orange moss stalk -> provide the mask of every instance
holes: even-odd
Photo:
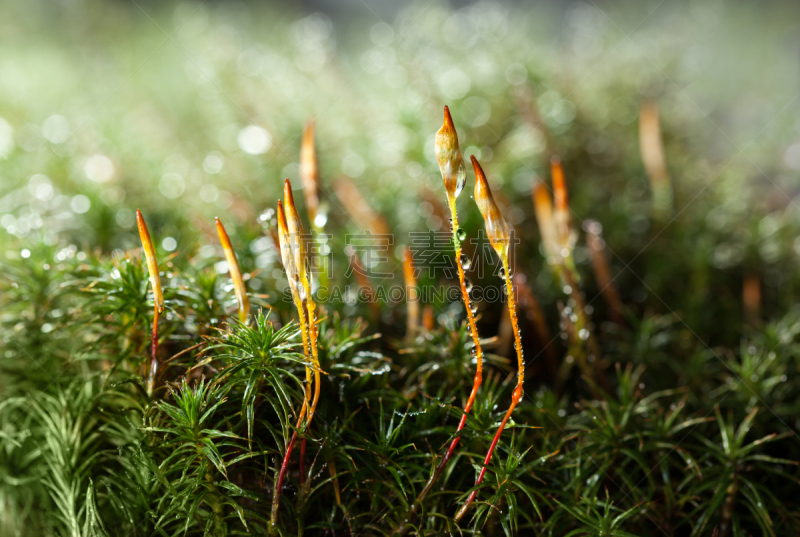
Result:
[[[319,176],[317,158],[314,140],[314,136],[315,124],[310,121],[306,123],[303,133],[300,156],[299,170],[305,198],[308,217],[312,227],[316,226],[316,218],[319,207],[318,186]]]
[[[419,306],[417,290],[417,279],[415,275],[412,260],[412,255],[409,246],[403,247],[403,266],[404,282],[406,289],[407,317],[407,339],[411,340],[416,334],[419,327]]]
[[[335,193],[352,219],[361,229],[366,230],[375,235],[386,235],[390,234],[390,229],[384,217],[370,206],[366,199],[352,180],[349,177],[343,176],[333,182],[333,189]]]
[[[476,371],[471,392],[464,407],[462,416],[456,430],[456,435],[439,463],[412,505],[404,522],[398,528],[399,534],[406,534],[410,527],[408,521],[431,490],[453,454],[460,440],[460,432],[465,426],[467,417],[472,408],[482,380],[483,355],[476,323],[471,307],[471,301],[463,266],[461,246],[464,232],[459,228],[457,215],[456,200],[463,189],[466,181],[466,171],[459,147],[458,138],[448,106],[444,106],[443,124],[435,138],[435,151],[444,185],[450,213],[455,255],[462,297],[466,310],[468,326],[473,343],[473,355],[476,361]],[[432,310],[430,317],[426,319],[426,325],[433,325]]]
[[[758,320],[761,300],[761,287],[759,278],[757,274],[751,272],[746,275],[743,282],[742,299],[743,297],[743,307],[746,320],[752,324]]]
[[[306,212],[312,229],[316,230],[318,234],[323,232],[325,224],[327,220],[326,215],[320,212],[319,189],[319,171],[317,155],[314,138],[315,126],[312,121],[307,121],[303,132],[300,155],[299,169],[301,182],[305,199]],[[320,285],[324,287],[328,287],[328,273],[325,269],[319,272]],[[308,252],[309,257],[313,254]]]
[[[448,107],[445,105],[443,124],[435,138],[435,152],[442,176],[450,213],[455,255],[462,297],[466,310],[468,325],[473,342],[474,355],[476,362],[476,372],[471,392],[464,407],[462,416],[456,430],[456,436],[409,511],[409,516],[413,514],[430,491],[454,452],[460,440],[460,431],[464,428],[467,417],[472,408],[482,380],[483,356],[476,323],[471,304],[467,282],[461,260],[462,256],[461,245],[463,238],[463,233],[458,224],[456,201],[466,182],[466,172],[459,146],[457,134]],[[407,531],[408,525],[400,527],[400,533]]]
[[[573,302],[569,310],[563,310],[563,317],[570,326],[568,333],[570,337],[569,356],[574,358],[586,377],[590,380],[603,375],[598,366],[594,371],[589,364],[589,359],[597,359],[599,364],[599,349],[592,333],[580,289],[580,277],[575,265],[573,253],[577,238],[577,234],[571,224],[566,183],[560,159],[556,156],[551,159],[551,170],[555,203],[555,208],[546,187],[542,182],[535,184],[533,191],[534,206],[547,260],[561,284],[564,292]],[[566,360],[561,368],[557,384],[563,383],[572,367],[571,361]]]
[[[640,105],[639,128],[640,152],[651,186],[653,201],[653,214],[657,220],[665,221],[669,216],[673,201],[673,196],[670,178],[667,171],[660,126],[658,105],[655,100],[647,100]]]
[[[158,368],[158,361],[157,357],[158,347],[158,327],[159,315],[163,312],[165,305],[160,280],[158,264],[154,247],[146,224],[140,210],[138,208],[136,214],[137,225],[145,256],[148,268],[149,277],[154,297],[154,313],[151,340],[151,359],[150,368],[147,376],[146,387],[148,395],[152,395],[156,375]]]
[[[218,216],[215,220],[216,227],[220,241],[223,247],[231,278],[233,282],[238,305],[238,312],[239,318],[242,323],[247,323],[248,317],[250,310],[250,305],[237,257],[234,251],[227,233]]]
[[[434,330],[435,326],[434,313],[434,309],[432,305],[428,304],[423,308],[422,321],[422,326],[425,331],[430,332]]]
[[[487,468],[500,437],[515,408],[522,398],[523,394],[524,372],[525,367],[516,311],[512,276],[509,272],[508,252],[510,240],[510,235],[508,226],[501,214],[494,199],[483,171],[476,158],[472,156],[471,158],[476,177],[474,197],[484,220],[488,239],[500,258],[503,266],[503,276],[505,280],[508,300],[508,308],[514,336],[514,343],[518,361],[517,384],[512,394],[511,404],[505,414],[488,450],[481,470],[475,484],[476,487],[481,484],[485,476]],[[456,524],[462,519],[477,495],[477,489],[471,493],[454,518]]]
[[[311,363],[309,351],[309,333],[306,322],[306,317],[303,307],[300,289],[300,279],[292,246],[292,240],[289,230],[285,213],[280,199],[277,204],[277,215],[279,241],[282,261],[286,272],[293,300],[298,312],[304,354],[307,362]],[[297,435],[297,430],[292,434],[274,486],[270,524],[273,529],[277,527],[282,485]],[[311,368],[306,364],[306,385],[304,401],[295,428],[299,429],[309,408],[312,379]]]
[[[572,229],[566,184],[560,158],[556,156],[551,159],[551,171],[553,186],[554,208],[552,217],[557,239],[558,253],[566,269],[573,273],[576,281],[580,280],[574,263],[573,252],[577,239],[577,233]]]
[[[316,304],[313,299],[310,276],[307,266],[304,229],[295,205],[290,181],[286,179],[284,183],[284,196],[285,210],[279,200],[277,214],[282,257],[289,279],[294,302],[301,320],[301,330],[305,332],[304,347],[306,359],[313,364],[314,377],[312,382],[311,366],[306,365],[306,396],[297,426],[300,427],[304,414],[306,418],[305,425],[306,430],[310,426],[319,400],[321,385],[317,343],[317,329],[315,319]],[[272,507],[272,526],[277,525],[280,494],[292,449],[297,437],[297,431],[293,431],[276,483]],[[301,444],[300,477],[302,483],[303,477],[306,442],[304,438]],[[313,400],[309,402],[312,384],[314,388]],[[302,305],[305,301],[305,311]]]
[[[534,185],[532,193],[536,217],[547,262],[551,265],[558,267],[560,257],[556,228],[554,222],[552,201],[546,183],[539,181]]]
[[[317,330],[315,318],[316,305],[313,299],[310,275],[308,271],[305,243],[305,231],[294,202],[290,180],[286,179],[284,185],[284,200],[286,207],[285,213],[286,221],[294,254],[295,263],[303,292],[300,298],[305,300],[308,323],[309,343],[314,370],[315,390],[314,397],[308,415],[307,426],[309,426],[314,414],[319,398],[321,385],[320,380],[320,369],[318,357],[317,338]]]

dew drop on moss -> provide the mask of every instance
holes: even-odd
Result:
[[[466,168],[462,160],[462,162],[459,165],[456,178],[456,183],[455,196],[457,197],[462,191],[465,185],[467,176]]]

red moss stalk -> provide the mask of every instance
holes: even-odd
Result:
[[[308,415],[307,428],[313,418],[320,394],[320,369],[318,357],[317,338],[317,330],[315,318],[316,305],[312,295],[311,276],[308,270],[305,243],[305,231],[294,202],[290,180],[286,179],[284,185],[284,199],[286,207],[285,215],[290,237],[293,241],[292,245],[299,278],[303,293],[300,298],[305,300],[306,312],[308,319],[308,325],[309,345],[311,353],[311,358],[314,368],[314,384],[315,388],[314,397]]]
[[[284,200],[286,208],[278,201],[277,215],[282,258],[288,277],[293,298],[301,324],[301,330],[304,334],[304,352],[307,362],[313,366],[313,382],[312,378],[312,368],[306,365],[306,384],[305,399],[297,425],[298,430],[305,416],[305,430],[310,426],[319,400],[321,385],[317,343],[317,331],[315,319],[316,304],[313,299],[310,276],[307,267],[304,228],[295,205],[290,181],[286,179],[284,183]],[[298,432],[294,431],[290,441],[277,479],[272,508],[272,527],[277,525],[281,489],[294,443]],[[301,483],[304,477],[306,442],[304,438],[301,445],[300,462]],[[311,397],[312,384],[314,389],[313,401]]]
[[[300,278],[296,263],[296,257],[292,244],[292,240],[283,206],[280,199],[277,204],[277,216],[279,240],[282,261],[286,272],[293,300],[298,313],[304,353],[307,363],[311,363],[309,351],[309,332],[307,324],[300,291]],[[270,525],[273,529],[277,527],[281,493],[283,483],[295,441],[297,437],[297,431],[300,427],[310,407],[310,393],[312,381],[311,368],[306,364],[306,384],[304,401],[297,421],[296,428],[291,437],[275,483],[273,495]]]
[[[462,298],[464,302],[468,325],[473,343],[476,371],[471,392],[463,409],[463,413],[457,427],[455,437],[431,476],[411,507],[406,518],[410,519],[436,482],[452,456],[460,440],[460,432],[465,426],[467,417],[473,406],[482,381],[483,355],[475,318],[472,310],[465,272],[461,262],[461,240],[457,214],[456,201],[466,182],[466,172],[459,147],[457,134],[448,107],[445,105],[443,123],[435,138],[435,151],[442,176],[450,212],[455,255]],[[398,532],[403,535],[409,530],[409,524],[400,524]]]
[[[486,177],[476,158],[472,156],[472,162],[476,177],[474,197],[485,222],[487,237],[501,260],[508,298],[508,308],[513,330],[515,347],[518,361],[517,384],[512,394],[511,403],[501,422],[485,457],[483,465],[475,484],[476,487],[482,483],[495,449],[503,431],[515,408],[522,398],[523,394],[524,373],[525,365],[517,318],[512,277],[510,273],[508,259],[510,235],[508,226],[501,214],[493,197]],[[469,496],[467,500],[461,507],[454,518],[456,524],[463,518],[479,492],[476,488]]]

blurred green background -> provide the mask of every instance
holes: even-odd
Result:
[[[0,21],[0,225],[0,249],[11,260],[35,242],[62,247],[64,257],[95,248],[105,253],[138,247],[133,211],[142,209],[163,255],[220,259],[212,224],[215,215],[226,221],[254,291],[269,289],[281,278],[276,251],[265,241],[258,215],[276,203],[285,176],[300,186],[297,166],[303,123],[315,120],[321,173],[321,195],[337,278],[345,273],[347,259],[340,235],[361,231],[330,187],[336,178],[348,175],[404,244],[409,232],[447,229],[435,200],[445,201],[432,146],[444,103],[451,106],[465,157],[477,155],[522,241],[515,255],[545,304],[556,301],[551,274],[544,269],[529,191],[535,179],[547,179],[550,155],[563,158],[576,223],[591,217],[603,225],[613,272],[625,302],[642,311],[687,311],[685,320],[705,338],[736,342],[734,330],[741,320],[741,283],[747,273],[762,281],[763,313],[770,315],[794,304],[800,242],[795,242],[800,144],[798,64],[800,7],[796,3],[694,2],[427,2],[185,3],[76,1],[3,3]],[[674,205],[664,222],[651,219],[651,191],[639,151],[638,120],[640,103],[651,98],[659,103],[667,165],[674,191]],[[472,174],[459,203],[464,227],[473,235],[483,225],[470,199]],[[581,246],[575,258],[588,271],[588,257]]]

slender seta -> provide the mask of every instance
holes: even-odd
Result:
[[[456,435],[439,463],[412,505],[407,520],[417,511],[421,503],[429,493],[455,451],[460,439],[460,433],[465,426],[467,417],[473,405],[482,381],[483,363],[483,353],[476,324],[475,313],[469,294],[471,285],[467,279],[464,270],[464,261],[466,257],[461,250],[462,241],[466,238],[458,223],[456,200],[466,184],[466,170],[459,147],[458,136],[450,114],[449,108],[445,105],[443,125],[435,136],[435,151],[443,181],[451,217],[451,224],[454,248],[461,292],[467,316],[468,327],[473,343],[472,353],[476,363],[476,371],[471,392],[463,409],[463,413],[456,430]],[[398,531],[402,534],[408,531],[409,526],[406,522]]]
[[[159,317],[165,307],[155,249],[149,233],[148,228],[140,210],[137,208],[136,215],[137,225],[147,264],[150,281],[154,297],[154,311],[151,341],[151,360],[146,382],[146,388],[148,395],[152,396],[156,377],[158,370],[158,325]]]
[[[272,529],[277,527],[281,492],[288,465],[298,432],[303,424],[306,431],[310,425],[319,400],[321,386],[317,344],[317,330],[315,318],[316,305],[311,294],[311,282],[306,259],[304,229],[295,205],[290,182],[287,178],[284,184],[284,204],[279,200],[277,206],[277,216],[281,257],[287,276],[294,304],[298,312],[306,361],[306,386],[304,402],[299,415],[295,430],[290,438],[275,484],[272,503],[271,522]],[[305,447],[305,438],[301,445],[300,478],[303,481]],[[311,394],[313,384],[313,400]]]
[[[476,177],[474,197],[485,223],[487,237],[501,260],[503,268],[502,276],[505,280],[507,292],[509,315],[511,319],[514,338],[514,344],[518,361],[517,384],[512,394],[511,403],[501,422],[484,459],[483,466],[475,483],[476,487],[481,484],[485,476],[487,468],[500,437],[515,408],[522,398],[523,394],[524,371],[525,367],[516,311],[513,287],[508,258],[510,239],[509,229],[496,204],[484,173],[476,158],[472,155],[471,159]],[[454,518],[456,524],[463,518],[477,495],[477,487],[468,497]]]

